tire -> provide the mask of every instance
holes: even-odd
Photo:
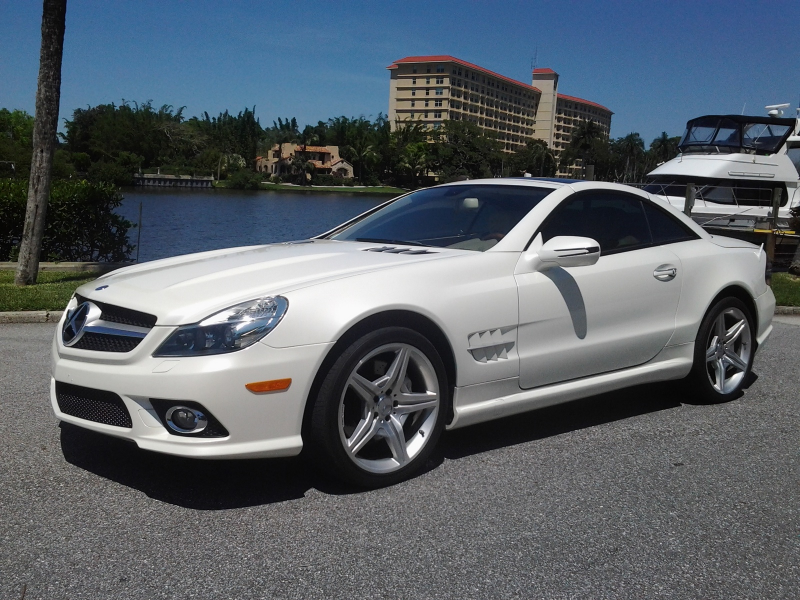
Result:
[[[311,456],[322,468],[330,469],[340,478],[362,487],[373,488],[394,484],[409,477],[423,467],[439,439],[448,410],[449,390],[444,364],[434,346],[416,331],[401,327],[387,327],[364,335],[342,352],[324,378],[312,410],[310,434]]]
[[[741,300],[729,296],[717,302],[707,313],[699,329],[695,344],[693,368],[689,378],[694,394],[702,401],[709,403],[723,402],[739,397],[750,376],[755,350],[755,337],[752,317],[749,310]]]

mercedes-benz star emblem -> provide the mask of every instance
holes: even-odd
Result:
[[[87,324],[99,319],[101,315],[101,310],[96,305],[88,301],[84,302],[68,312],[62,331],[62,340],[65,346],[69,347],[75,345],[82,337]]]

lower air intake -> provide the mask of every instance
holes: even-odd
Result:
[[[111,392],[78,386],[61,382],[56,382],[56,397],[59,408],[62,413],[75,417],[86,420],[122,428],[132,428],[132,423],[130,415],[122,399],[116,394]]]

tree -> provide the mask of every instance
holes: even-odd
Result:
[[[472,122],[448,120],[444,122],[443,127],[432,132],[435,142],[432,152],[432,168],[439,172],[443,181],[452,181],[462,177],[475,178],[490,177],[499,173],[504,157],[500,142],[487,136],[485,131]]]
[[[527,172],[534,176],[545,177],[551,177],[555,175],[556,169],[556,160],[554,154],[548,147],[546,142],[542,140],[529,140],[524,147],[513,154],[510,160],[512,173],[516,175],[522,175]]]
[[[680,140],[680,136],[672,137],[669,136],[665,131],[661,135],[653,140],[650,146],[650,151],[654,164],[657,165],[670,160],[676,156],[679,152],[678,147]]]
[[[35,283],[38,275],[39,261],[51,183],[53,157],[55,152],[60,98],[61,69],[65,28],[66,0],[43,0],[42,35],[33,140],[33,151],[25,220],[18,261],[15,283],[21,286]]]
[[[599,125],[593,120],[584,120],[579,123],[572,132],[570,143],[566,150],[562,153],[560,163],[562,170],[566,169],[573,165],[577,159],[581,160],[585,176],[585,169],[588,164],[595,164],[600,144],[602,144],[604,140],[603,132]]]

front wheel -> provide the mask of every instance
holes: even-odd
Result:
[[[693,369],[690,378],[699,397],[708,402],[723,402],[739,396],[750,374],[755,347],[752,319],[746,305],[736,298],[725,298],[716,303],[707,313],[700,327],[695,345],[695,353]]]
[[[313,409],[311,424],[311,443],[318,461],[332,468],[342,478],[364,487],[378,487],[395,483],[407,478],[423,466],[433,449],[442,431],[449,399],[447,379],[442,361],[434,346],[423,336],[412,330],[400,327],[388,327],[365,335],[353,343],[339,356],[323,381]]]

